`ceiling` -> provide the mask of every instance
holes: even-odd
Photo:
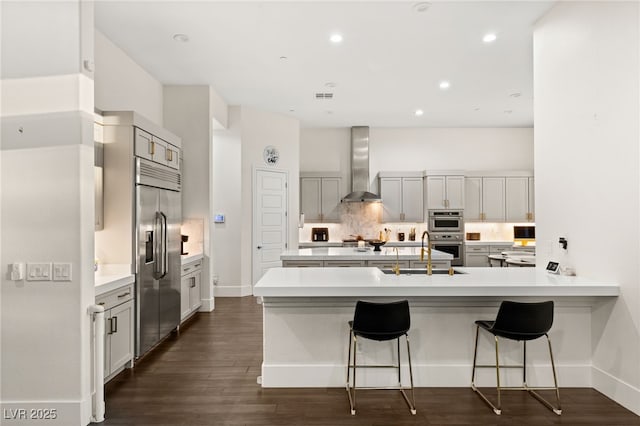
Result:
[[[533,25],[555,2],[505,1],[432,1],[424,12],[418,12],[416,2],[280,2],[156,1],[128,2],[99,1],[95,6],[96,27],[163,84],[209,84],[231,105],[243,105],[288,115],[300,119],[302,127],[342,127],[356,125],[383,127],[529,127],[533,125],[532,36]],[[483,36],[491,32],[498,36],[492,44],[483,42]],[[344,40],[337,45],[329,40],[333,33],[340,33]],[[174,40],[174,34],[186,34],[189,39],[186,43]],[[333,99],[316,99],[316,93],[333,93]],[[439,84],[445,80],[451,83],[447,90],[440,89]],[[425,111],[421,117],[414,114],[417,108]]]

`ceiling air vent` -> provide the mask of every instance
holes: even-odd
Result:
[[[332,99],[333,97],[333,93],[316,93],[315,96],[316,99]]]

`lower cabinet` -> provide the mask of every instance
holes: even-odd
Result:
[[[322,260],[287,260],[283,261],[283,267],[323,267],[324,265]]]
[[[198,260],[184,265],[182,266],[181,279],[181,321],[183,321],[189,317],[199,309],[202,303],[200,293],[201,289],[202,271],[202,260]]]
[[[133,331],[134,317],[133,290],[133,285],[130,284],[122,288],[101,295],[96,298],[96,303],[105,307],[105,340],[104,369],[105,383],[126,367],[131,367],[134,354],[134,335]]]
[[[371,260],[367,261],[367,266],[372,267],[377,267],[381,269],[388,269],[392,268],[396,266],[396,261],[391,259],[387,260]],[[398,266],[401,268],[410,268],[410,261],[406,260],[398,261]]]
[[[488,255],[489,257],[489,245],[465,245],[465,267],[489,267],[490,265]]]

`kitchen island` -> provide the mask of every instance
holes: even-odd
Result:
[[[353,247],[319,247],[284,251],[280,257],[284,267],[357,267],[370,266],[382,268],[391,268],[397,264],[402,268],[426,268],[427,254],[424,255],[424,260],[420,260],[421,247],[397,247],[391,248],[383,246],[380,251],[374,251],[372,247],[361,249]],[[432,263],[434,268],[449,269],[453,255],[438,250],[432,250]]]
[[[387,275],[377,268],[326,268],[271,268],[254,287],[254,294],[263,298],[263,327],[264,337],[262,375],[260,379],[263,387],[343,387],[345,382],[348,336],[348,321],[352,319],[356,301],[362,299],[376,301],[409,300],[412,318],[410,333],[415,386],[469,386],[475,333],[474,321],[478,319],[493,319],[502,300],[534,301],[555,300],[555,321],[550,333],[561,386],[591,386],[591,372],[592,340],[599,336],[591,330],[591,311],[607,312],[619,291],[617,283],[591,281],[583,278],[550,275],[536,268],[455,268],[464,274],[448,275]],[[547,385],[551,379],[546,344],[542,340],[529,343],[527,350],[529,385]],[[359,359],[365,362],[388,363],[392,361],[393,345],[363,340],[360,344]],[[358,373],[363,386],[386,386],[393,384],[393,372],[367,369]],[[516,364],[521,358],[521,347],[515,342],[501,341],[504,363]],[[479,363],[490,363],[493,359],[493,342],[488,335],[481,335],[479,346]],[[495,386],[495,371],[488,369],[479,370],[477,380],[480,386]],[[516,369],[508,369],[505,379],[505,385],[517,385],[521,372]]]

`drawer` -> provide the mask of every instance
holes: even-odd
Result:
[[[505,251],[513,250],[512,245],[505,245],[503,246],[490,246],[489,249],[489,253],[492,254],[499,254]]]
[[[465,248],[466,253],[489,253],[489,247],[485,245],[466,245]]]
[[[197,260],[199,261],[192,262],[188,264],[182,266],[182,269],[181,276],[183,276],[190,273],[195,271],[201,269],[202,265],[202,260]]]
[[[101,295],[96,298],[96,304],[103,306],[105,310],[107,310],[126,302],[133,299],[133,284],[130,284]]]
[[[367,266],[371,267],[375,267],[387,269],[392,268],[396,266],[396,261],[388,260],[371,260],[367,262]],[[407,268],[411,265],[408,260],[404,260],[397,263],[400,268]]]
[[[324,267],[360,267],[365,266],[365,261],[364,260],[360,261],[355,260],[351,261],[347,260],[325,260],[324,263]]]
[[[323,261],[321,260],[298,260],[300,261],[292,260],[286,260],[284,261],[283,262],[283,267],[323,267]]]

